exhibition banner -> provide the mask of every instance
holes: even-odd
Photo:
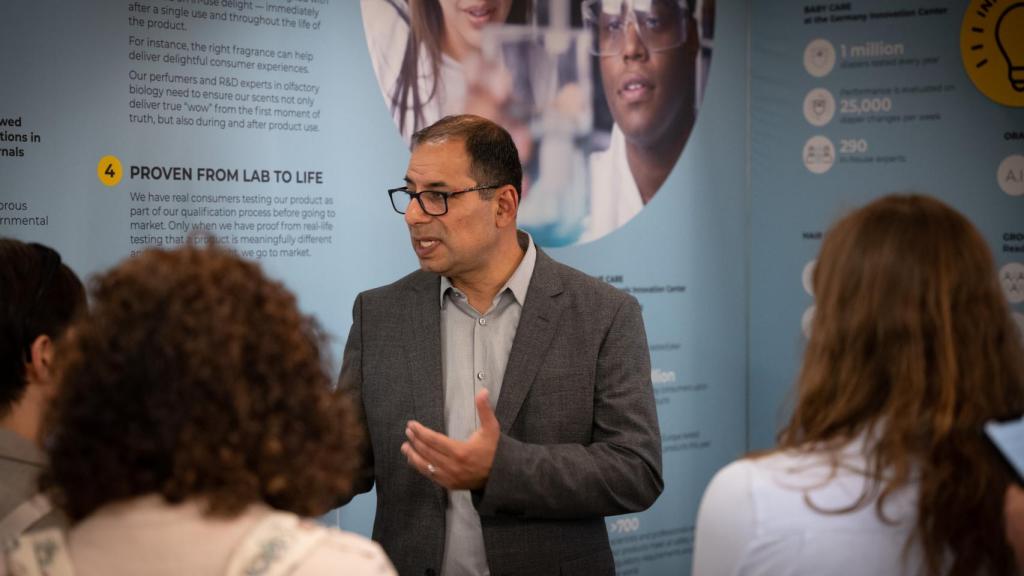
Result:
[[[404,0],[158,0],[69,2],[14,0],[0,9],[0,75],[0,217],[4,234],[53,246],[85,277],[147,248],[213,241],[255,260],[297,293],[302,308],[317,317],[333,338],[331,353],[337,369],[357,292],[393,281],[417,267],[402,217],[392,211],[385,191],[403,183],[411,132],[447,113],[476,112],[500,121],[515,135],[527,173],[520,223],[550,255],[638,297],[647,325],[664,450],[665,491],[651,510],[607,521],[621,574],[677,574],[688,570],[697,502],[714,470],[745,449],[745,249],[745,6],[676,0],[648,3],[503,1],[484,30],[469,29],[470,50],[459,58],[435,49],[438,39],[423,35]],[[325,519],[368,535],[373,522],[372,493]],[[638,61],[635,41],[600,33],[639,16],[646,56]]]
[[[338,369],[357,293],[396,280],[418,267],[403,218],[391,208],[386,190],[403,185],[412,133],[446,114],[472,112],[497,120],[512,132],[526,171],[519,223],[549,255],[635,296],[643,308],[662,438],[665,491],[650,510],[606,520],[619,574],[666,575],[689,574],[699,496],[717,469],[751,449],[768,448],[783,421],[814,305],[811,273],[823,233],[838,216],[886,192],[915,191],[939,197],[967,214],[990,242],[1017,322],[1024,324],[1024,3],[987,0],[784,2],[725,0],[487,0],[487,10],[462,21],[433,7],[450,4],[399,0],[7,0],[0,13],[0,234],[51,245],[84,278],[148,248],[214,241],[256,261],[297,294],[302,309],[317,318],[330,337],[332,369]],[[375,495],[370,492],[323,520],[369,536]],[[427,24],[448,19],[444,34]]]
[[[862,0],[851,2],[753,3],[751,37],[751,243],[749,368],[750,372],[750,449],[769,448],[790,407],[792,387],[815,306],[811,276],[823,233],[836,218],[880,195],[897,192],[913,192],[936,196],[961,211],[977,226],[992,248],[1000,278],[1017,323],[1024,331],[1024,81],[1020,48],[1024,35],[1024,3],[982,0],[929,2]]]

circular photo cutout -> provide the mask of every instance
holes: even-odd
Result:
[[[713,44],[715,0],[360,0],[371,61],[383,96],[401,137],[408,143],[413,133],[449,114],[471,113],[490,118],[507,128],[516,142],[524,168],[523,196],[518,222],[542,246],[564,246],[596,240],[626,224],[652,200],[667,179],[690,138],[707,80]]]

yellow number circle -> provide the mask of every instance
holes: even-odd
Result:
[[[992,0],[972,0],[965,13],[961,28],[960,45],[963,64],[968,75],[977,89],[990,99],[1000,104],[1013,107],[1024,107],[1024,1],[996,2]]]
[[[116,156],[109,155],[101,158],[97,166],[97,175],[101,183],[107,186],[115,186],[121,181],[122,175],[122,165],[120,161]]]

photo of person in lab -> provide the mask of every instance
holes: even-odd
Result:
[[[559,246],[594,241],[624,226],[651,201],[670,175],[689,140],[707,80],[713,43],[715,0],[361,0],[370,55],[384,99],[402,137],[446,115],[468,112],[488,118],[510,130],[520,152],[524,177],[520,224],[542,246]]]

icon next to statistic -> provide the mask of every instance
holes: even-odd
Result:
[[[836,52],[832,43],[824,39],[815,39],[810,42],[805,49],[804,54],[804,65],[807,72],[814,77],[823,77],[829,74],[832,70],[836,61]]]
[[[805,119],[811,124],[815,126],[823,126],[829,123],[833,119],[836,109],[836,103],[834,98],[830,92],[823,88],[817,88],[811,90],[806,96],[803,104],[803,108]]]
[[[801,331],[806,339],[810,339],[816,307],[814,304],[806,308],[801,317]]]
[[[1004,105],[1015,107],[1024,107],[1024,0],[1010,1],[982,0],[971,0],[966,10],[961,27],[960,42],[961,54],[964,67],[976,88],[991,100]]]
[[[1007,264],[1000,269],[999,276],[1000,281],[1007,299],[1012,304],[1018,304],[1024,301],[1024,264],[1016,262],[1012,262]]]
[[[813,259],[806,263],[802,270],[801,281],[805,292],[812,297],[814,297],[813,279],[814,271],[816,267],[816,259]]]
[[[1024,196],[1024,155],[1015,154],[1006,157],[1000,164],[997,169],[997,177],[1000,188],[1008,195],[1017,197]]]
[[[803,148],[803,159],[805,167],[811,172],[817,174],[822,174],[829,171],[835,162],[835,148],[832,142],[827,137],[821,136],[814,136],[807,141]]]

